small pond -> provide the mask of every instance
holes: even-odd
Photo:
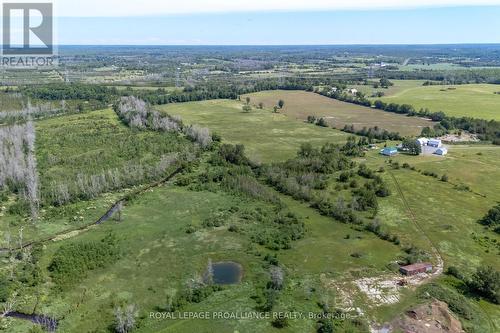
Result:
[[[212,264],[213,276],[213,283],[223,285],[233,284],[237,284],[241,282],[243,271],[242,267],[239,263],[227,261],[225,262],[216,262]],[[208,278],[208,271],[205,276]]]

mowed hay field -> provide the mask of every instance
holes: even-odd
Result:
[[[433,112],[442,111],[448,115],[453,116],[460,117],[464,116],[489,120],[500,120],[500,94],[495,94],[495,92],[500,92],[500,85],[486,84],[443,85],[427,86],[423,86],[416,81],[414,87],[405,85],[404,89],[398,89],[398,81],[396,81],[394,88],[390,88],[386,95],[380,99],[388,103],[408,104],[413,105],[415,109],[426,108]]]
[[[421,132],[422,128],[428,126],[432,127],[433,123],[428,120],[415,117],[410,117],[404,116],[343,102],[316,94],[311,92],[299,91],[291,91],[277,90],[275,91],[267,91],[250,94],[242,96],[242,100],[248,96],[251,100],[250,104],[257,105],[262,102],[266,108],[272,109],[275,104],[281,99],[285,101],[285,106],[280,112],[293,119],[302,121],[306,120],[308,116],[312,115],[325,118],[329,124],[341,129],[347,124],[353,124],[357,130],[366,127],[377,127],[393,132],[398,132],[403,135],[417,135]]]
[[[201,126],[208,127],[211,131],[219,134],[225,142],[244,145],[248,157],[257,162],[283,161],[294,156],[302,143],[308,142],[318,147],[326,142],[343,143],[348,135],[340,131],[329,128],[323,128],[291,119],[283,114],[273,113],[268,109],[261,110],[256,108],[247,113],[243,112],[241,102],[229,100],[211,100],[209,101],[172,104],[157,107],[161,110],[173,115],[180,115],[186,124],[197,124]]]

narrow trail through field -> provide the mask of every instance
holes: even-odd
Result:
[[[397,179],[392,172],[388,171],[389,174],[393,180],[395,184],[398,193],[401,198],[410,218],[420,233],[424,236],[431,246],[432,251],[437,261],[436,268],[429,276],[429,278],[423,281],[429,280],[440,275],[443,271],[444,267],[444,261],[441,254],[438,249],[419,223],[417,218],[411,207],[406,199]]]

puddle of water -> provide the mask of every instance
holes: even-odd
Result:
[[[237,263],[233,262],[217,262],[212,264],[213,279],[213,283],[221,285],[236,284],[240,283],[243,274],[243,270],[241,265]],[[209,276],[208,271],[205,275],[207,280]]]

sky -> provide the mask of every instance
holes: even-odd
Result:
[[[308,0],[174,0],[88,0],[84,1],[64,0],[55,0],[56,30],[56,44],[119,45],[284,45],[369,44],[437,44],[470,43],[500,43],[500,0]]]

